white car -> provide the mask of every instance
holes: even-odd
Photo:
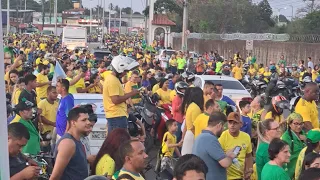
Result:
[[[97,115],[98,119],[97,122],[93,128],[92,133],[91,132],[89,136],[90,142],[90,147],[92,154],[97,154],[101,147],[106,137],[106,132],[107,128],[106,126],[107,122],[103,106],[103,98],[102,94],[77,93],[79,94],[73,94],[74,98],[74,102],[75,106],[83,104],[93,104],[95,105],[94,110]]]
[[[194,83],[195,87],[200,87],[202,90],[204,87],[205,82],[210,81],[214,83],[215,84],[221,84],[223,87],[223,95],[227,96],[233,100],[236,104],[238,107],[239,101],[240,101],[244,99],[251,99],[251,95],[250,94],[246,89],[238,80],[234,78],[229,76],[209,75],[196,75]]]

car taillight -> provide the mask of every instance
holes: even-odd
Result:
[[[242,101],[246,101],[251,102],[253,101],[253,98],[249,97],[244,97],[240,100]]]

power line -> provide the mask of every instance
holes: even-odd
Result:
[[[290,2],[284,3],[281,2],[280,4],[270,4],[271,6],[275,6],[280,7],[278,6],[292,5],[299,3],[303,3],[300,5],[306,5],[306,3],[305,2],[301,2],[301,0],[297,0],[299,1],[295,1],[288,3]]]

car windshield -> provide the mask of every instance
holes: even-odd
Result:
[[[83,104],[93,104],[95,105],[94,110],[95,108],[95,113],[97,114],[98,118],[105,118],[105,113],[103,107],[103,100],[101,99],[75,99],[74,102],[75,106]]]
[[[222,84],[223,88],[223,89],[238,90],[245,90],[245,89],[241,84],[240,82],[236,81],[220,80],[206,80],[206,82],[210,81],[215,84]]]
[[[105,55],[106,56],[109,56],[110,54],[110,52],[94,52],[94,56],[98,59],[103,59]]]

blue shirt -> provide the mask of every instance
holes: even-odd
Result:
[[[236,106],[235,102],[232,100],[227,96],[223,95],[221,100],[227,102],[227,104],[234,106]]]
[[[205,130],[203,130],[201,134],[197,137],[194,143],[193,148],[192,154],[196,155],[202,159],[206,164],[208,168],[208,172],[206,176],[206,179],[211,180],[225,180],[227,179],[227,175],[226,168],[222,167],[219,162],[221,160],[225,158],[226,156],[217,138],[212,132]]]
[[[62,136],[65,132],[67,124],[67,119],[69,111],[74,107],[74,98],[72,94],[68,94],[67,96],[61,99],[58,107],[56,120],[56,124],[57,134],[60,136]]]
[[[250,118],[250,117],[242,115],[241,116],[242,119],[243,125],[240,129],[240,131],[247,133],[251,138],[251,134],[252,122]]]
[[[170,78],[168,87],[170,90],[174,90],[174,85],[175,85],[173,81],[172,81]]]

